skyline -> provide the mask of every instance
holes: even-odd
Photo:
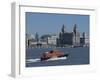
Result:
[[[40,13],[26,12],[25,17],[26,15],[26,33],[30,33],[35,34],[36,32],[40,35],[49,34],[56,34],[60,32],[61,32],[62,25],[64,24],[66,28],[67,33],[68,32],[72,32],[73,30],[74,23],[75,24],[77,24],[77,28],[80,33],[82,34],[84,32],[89,35],[89,15],[83,15],[67,14],[62,14],[46,13]]]

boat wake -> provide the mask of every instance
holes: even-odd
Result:
[[[30,63],[41,62],[41,59],[37,58],[35,59],[30,59],[26,60],[26,63]],[[60,57],[56,58],[51,58],[47,60],[44,61],[51,61],[60,60],[64,60],[68,58],[66,57]]]

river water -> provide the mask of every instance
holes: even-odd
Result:
[[[47,61],[39,61],[39,59],[41,55],[41,53],[52,50],[55,50],[52,48],[27,48],[26,51],[26,67],[36,67],[49,66],[53,66],[68,65],[85,65],[90,63],[89,58],[90,60],[89,55],[89,47],[79,47],[75,48],[56,48],[56,49],[61,51],[65,53],[69,53],[69,57],[66,59],[57,60]],[[37,59],[37,62],[31,62],[33,61],[29,62],[28,60],[34,60]]]

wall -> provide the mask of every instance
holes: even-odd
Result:
[[[98,26],[95,26],[96,30],[96,31],[97,32],[92,34],[95,35],[94,40],[95,45],[93,46],[95,46],[95,50],[94,54],[97,53],[97,58],[98,60],[96,64],[97,64],[97,72],[95,73],[93,72],[89,74],[74,74],[76,73],[70,74],[66,74],[59,76],[56,75],[52,76],[49,75],[44,77],[40,76],[36,77],[36,76],[24,78],[18,79],[16,80],[22,80],[20,79],[25,80],[85,80],[83,79],[88,80],[100,80],[99,74],[100,72],[100,62],[99,62],[100,60],[99,55],[100,57],[99,49],[100,41],[99,43],[100,39],[100,35],[99,37],[100,31],[99,32],[100,28],[100,22],[99,24],[100,18],[100,7],[99,2],[100,4],[99,0],[25,0],[28,1],[34,1],[34,4],[44,4],[46,3],[48,5],[55,5],[59,4],[64,5],[70,4],[74,5],[87,6],[87,7],[90,6],[94,6],[98,9],[97,14],[97,18],[96,25]],[[0,3],[0,29],[1,27],[0,32],[0,65],[1,63],[0,68],[0,80],[14,80],[14,78],[10,77],[10,72],[11,68],[10,70],[11,61],[10,63],[11,59],[11,2],[16,1],[14,0],[1,0]],[[16,0],[19,1],[21,0]]]

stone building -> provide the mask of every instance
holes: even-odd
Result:
[[[51,35],[51,36],[47,38],[47,43],[50,47],[50,44],[52,46],[56,46],[57,44],[57,35]]]
[[[60,34],[59,32],[59,38],[57,40],[57,46],[64,47],[69,46],[73,46],[71,45],[75,46],[79,46],[80,44],[80,34],[77,30],[77,26],[78,25],[74,24],[73,31],[72,32],[68,32],[67,33],[66,28],[63,24]]]
[[[26,43],[26,47],[29,47],[31,45],[31,41],[34,41],[35,40],[35,36],[34,35],[30,33],[26,33],[25,40]]]
[[[87,36],[83,31],[82,36],[80,39],[80,45],[83,46],[89,46],[89,36]]]

